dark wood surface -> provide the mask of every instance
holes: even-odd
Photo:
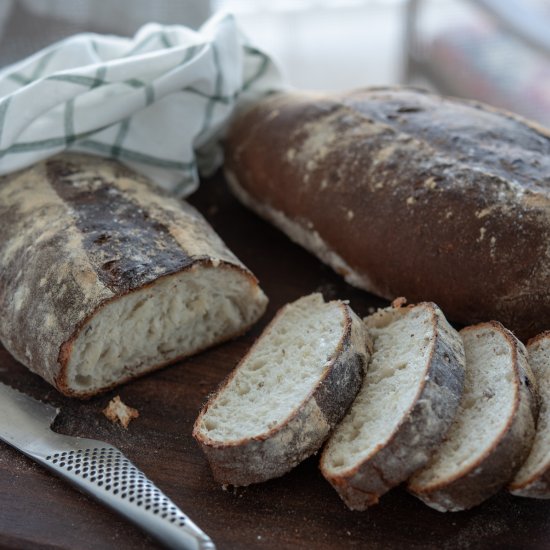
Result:
[[[0,380],[62,409],[53,427],[61,433],[97,438],[117,446],[212,537],[219,549],[284,548],[324,549],[351,548],[385,549],[389,548],[486,549],[503,548],[539,549],[550,548],[550,502],[512,497],[504,492],[469,512],[441,514],[430,509],[400,488],[383,497],[379,505],[366,512],[350,512],[319,473],[315,456],[282,478],[244,489],[224,491],[212,479],[206,462],[191,436],[193,422],[206,397],[237,362],[280,306],[312,291],[322,291],[326,298],[350,299],[352,307],[361,315],[385,302],[349,286],[326,267],[255,216],[243,209],[228,193],[220,176],[205,182],[191,201],[202,211],[231,248],[255,272],[271,301],[267,313],[259,324],[245,336],[83,403],[63,397],[38,377],[25,370],[0,347]],[[64,483],[7,445],[0,443],[0,548],[127,549],[156,548],[156,544],[136,528]],[[117,393],[129,405],[138,409],[141,417],[131,423],[127,431],[109,422],[100,412]]]

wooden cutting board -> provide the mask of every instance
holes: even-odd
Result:
[[[386,303],[346,284],[328,268],[235,202],[220,175],[203,184],[191,200],[205,215],[234,252],[256,273],[271,302],[263,320],[248,335],[85,402],[68,399],[17,363],[0,346],[0,380],[62,409],[53,427],[61,433],[96,438],[117,446],[206,532],[213,538],[219,549],[251,549],[426,548],[449,549],[499,548],[550,549],[550,501],[525,500],[502,493],[472,511],[450,514],[435,512],[399,488],[384,496],[379,505],[366,512],[350,512],[319,473],[315,456],[282,478],[245,489],[224,491],[213,481],[206,462],[191,436],[193,423],[204,400],[242,356],[280,306],[312,291],[320,291],[328,298],[349,299],[353,308],[361,315]],[[136,528],[55,477],[7,445],[0,443],[0,544],[1,548],[118,549],[155,548],[156,544]],[[127,405],[138,408],[141,417],[131,423],[127,431],[109,422],[100,412],[117,393]]]

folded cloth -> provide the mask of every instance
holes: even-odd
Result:
[[[144,25],[132,39],[87,33],[73,36],[50,46],[26,59],[0,70],[0,175],[13,172],[64,150],[77,151],[117,159],[147,176],[163,188],[179,196],[187,196],[198,187],[198,173],[209,174],[222,163],[219,141],[234,109],[282,87],[283,83],[276,66],[266,54],[249,44],[236,25],[233,15],[214,15],[198,32],[182,26]]]

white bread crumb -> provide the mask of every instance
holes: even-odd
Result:
[[[114,423],[118,422],[126,430],[131,420],[140,416],[138,410],[128,406],[120,400],[119,394],[113,398],[102,412],[110,421]]]

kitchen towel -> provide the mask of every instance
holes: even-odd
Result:
[[[220,139],[234,110],[264,95],[285,88],[277,67],[269,56],[248,43],[230,14],[213,15],[197,32],[180,25],[146,24],[131,38],[84,33],[62,40],[25,59],[0,71],[0,175],[10,173],[65,150],[82,152],[116,159],[147,176],[161,187],[181,197],[189,195],[198,187],[198,173],[209,174],[222,163]]]

